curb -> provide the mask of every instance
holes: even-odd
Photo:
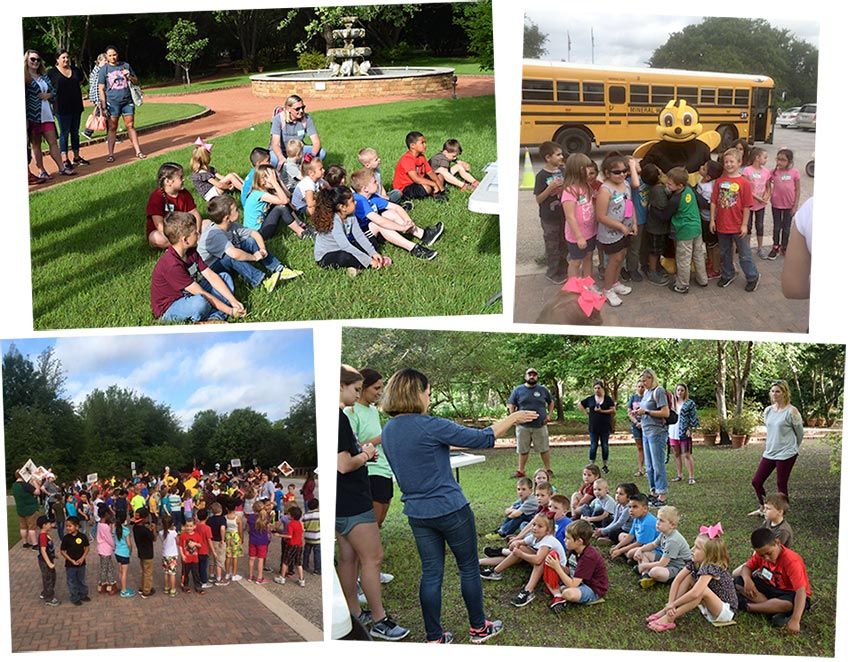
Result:
[[[160,122],[136,129],[137,134],[142,135],[160,129],[183,124],[205,117],[212,115],[215,113],[210,107],[204,106],[202,111],[190,116],[182,118]],[[90,145],[94,145],[106,142],[107,136],[96,138],[81,143],[81,147]],[[116,137],[127,137],[126,129],[116,132]],[[49,151],[43,152],[43,154],[49,154]]]

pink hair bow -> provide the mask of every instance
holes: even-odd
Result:
[[[701,526],[699,530],[699,535],[706,535],[709,539],[713,539],[723,534],[724,533],[720,521],[714,525],[710,526]]]
[[[602,294],[591,289],[594,284],[593,277],[587,277],[583,278],[573,277],[568,280],[563,287],[562,291],[578,294],[578,303],[581,309],[587,317],[590,317],[594,309],[601,311],[605,302],[605,298]]]
[[[198,137],[195,142],[194,144],[198,146],[201,146],[205,148],[207,152],[211,153],[213,146],[211,143],[208,143],[204,142],[202,138]]]

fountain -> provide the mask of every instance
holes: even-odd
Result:
[[[445,67],[372,67],[368,58],[372,51],[367,45],[355,46],[353,41],[365,39],[366,29],[353,27],[358,18],[354,16],[342,17],[343,28],[332,30],[332,36],[337,42],[342,41],[343,46],[328,48],[327,53],[329,64],[328,69],[275,72],[251,76],[252,91],[255,96],[266,98],[280,98],[295,94],[303,97],[342,98],[406,95],[415,96],[451,90],[456,80],[454,69]]]

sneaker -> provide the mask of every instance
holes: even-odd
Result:
[[[559,596],[554,596],[548,606],[552,612],[557,614],[561,612],[565,607],[567,602],[564,598]]]
[[[276,271],[261,282],[265,290],[269,293],[273,292],[277,285],[280,279],[281,271]]]
[[[515,597],[510,600],[511,604],[516,607],[522,607],[528,605],[535,598],[534,593],[523,588]]]
[[[673,292],[681,294],[687,294],[689,291],[689,287],[682,287],[678,285],[675,285],[672,289]]]
[[[305,587],[306,585],[306,584],[305,580],[298,580],[298,582],[297,582],[300,587]]]
[[[498,531],[494,531],[483,536],[484,540],[493,541],[500,540],[504,538]]]
[[[451,644],[454,638],[453,633],[445,630],[439,639],[435,640],[426,641],[427,644]]]
[[[605,474],[609,473],[609,469],[607,465],[608,464],[603,464],[602,470]]]
[[[516,479],[525,477],[527,475],[523,472],[518,470],[513,473],[511,477]]]
[[[495,621],[485,621],[485,625],[481,628],[469,628],[470,643],[481,643],[499,634],[504,628],[502,621],[497,620]]]
[[[78,600],[77,601],[73,601],[72,604],[76,606],[82,606],[82,601]]]
[[[186,586],[182,586],[181,589],[183,593],[190,593],[191,591],[190,587]]]
[[[199,595],[204,595],[206,591],[203,589],[197,589],[196,592]]]
[[[763,247],[757,250],[757,256],[762,259],[767,259],[768,256],[771,251]]]
[[[74,167],[71,161],[67,159],[63,162],[63,168],[66,169],[70,170]]]
[[[119,593],[120,597],[125,598],[130,598],[135,596],[136,595],[136,591],[128,588],[123,590]]]
[[[90,165],[90,162],[84,158],[80,156],[78,156],[74,158],[73,163],[74,166],[83,165]]]
[[[62,167],[64,168],[58,172],[62,176],[74,176],[77,174],[72,168],[64,167]]]
[[[29,549],[33,546],[28,543],[24,542],[23,544],[22,542],[22,547],[25,549]],[[43,596],[39,596],[42,597],[43,599]]]
[[[231,573],[227,573],[225,576],[225,580],[229,582],[232,578],[232,577]]]
[[[385,616],[384,619],[374,623],[370,631],[371,636],[389,641],[398,641],[408,636],[409,630],[400,626],[391,620],[389,616]]]
[[[757,289],[760,279],[760,275],[757,275],[755,279],[751,281],[748,281],[745,287],[745,291],[749,292],[753,292]]]
[[[314,240],[318,232],[311,226],[304,226],[300,238],[302,240]]]
[[[282,585],[286,583],[286,580],[284,576],[278,575],[274,577],[274,583]],[[358,596],[360,592],[358,590]]]
[[[784,613],[780,614],[774,614],[771,618],[771,624],[776,627],[785,627],[791,619],[791,613]]]
[[[662,286],[666,286],[670,279],[666,276],[650,270],[646,275],[647,280],[651,283],[655,285]]]
[[[448,197],[447,192],[443,191],[434,195],[433,198],[436,202],[443,203],[447,203],[448,201]]]
[[[59,602],[55,597],[49,601],[45,601],[45,604],[49,606],[57,606],[60,604],[60,600]]]
[[[639,270],[636,269],[629,272],[630,280],[634,282],[641,282],[645,279]]]
[[[257,585],[258,584],[263,584],[270,583],[270,580],[267,579],[263,577],[261,577],[256,580]]]
[[[622,267],[620,273],[620,279],[623,280],[627,281],[631,280],[631,275],[630,271],[625,268],[627,267]]]
[[[422,244],[417,244],[413,246],[410,252],[412,256],[425,260],[429,261],[434,259],[438,255],[437,251],[431,249]]]
[[[233,582],[234,581],[239,581],[243,579],[243,578],[241,575],[237,574],[233,574],[231,578]]]
[[[644,575],[639,581],[640,586],[645,589],[650,588],[656,584],[656,580],[648,575]]]
[[[631,287],[624,285],[618,281],[614,283],[611,289],[619,295],[627,295],[633,291]]]
[[[773,246],[769,253],[768,254],[766,259],[771,261],[776,260],[780,252],[780,246]]]
[[[202,584],[202,588],[204,589],[208,589],[213,587],[215,584],[211,582],[206,582]]]
[[[37,176],[40,180],[45,181],[51,179],[51,177],[45,170],[41,170]]]
[[[608,290],[603,290],[603,293],[606,299],[611,306],[616,307],[621,305],[622,301],[615,291],[612,289]]]
[[[409,212],[413,210],[414,205],[412,201],[406,200],[405,201],[401,201],[398,203],[405,211]]]
[[[547,275],[544,277],[550,282],[557,285],[562,285],[566,282],[567,278],[566,276],[560,276],[562,275],[554,276]]]
[[[221,587],[226,586],[230,584],[230,581],[229,581],[225,579],[220,579],[222,580],[217,580],[214,585]]]
[[[370,610],[361,610],[360,614],[355,617],[358,621],[364,628],[369,627],[372,622],[372,614]]]
[[[483,579],[498,581],[502,579],[502,574],[496,571],[491,567],[480,568],[480,577]]]
[[[721,273],[713,270],[708,269],[710,270],[707,270],[707,274],[708,280],[715,280],[720,278],[721,277]]]
[[[732,275],[734,276],[728,277],[722,276],[718,281],[718,287],[725,288],[735,280],[737,274]]]
[[[387,584],[393,581],[394,579],[394,575],[387,573],[381,572],[380,575],[380,583],[383,584]]]
[[[294,279],[302,275],[304,271],[296,270],[284,266],[278,271],[280,280],[282,281]],[[272,569],[266,569],[270,571]]]
[[[423,229],[423,235],[420,240],[422,244],[430,247],[441,237],[444,231],[444,226],[442,222],[439,222],[434,225]]]
[[[503,556],[502,551],[502,547],[486,546],[483,551],[485,557],[492,558],[497,558]]]

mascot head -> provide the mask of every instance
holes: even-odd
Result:
[[[678,106],[676,100],[671,100],[660,114],[659,119],[659,124],[655,129],[660,140],[672,142],[686,142],[694,139],[702,133],[702,126],[698,121],[698,113],[683,100],[678,100]]]

